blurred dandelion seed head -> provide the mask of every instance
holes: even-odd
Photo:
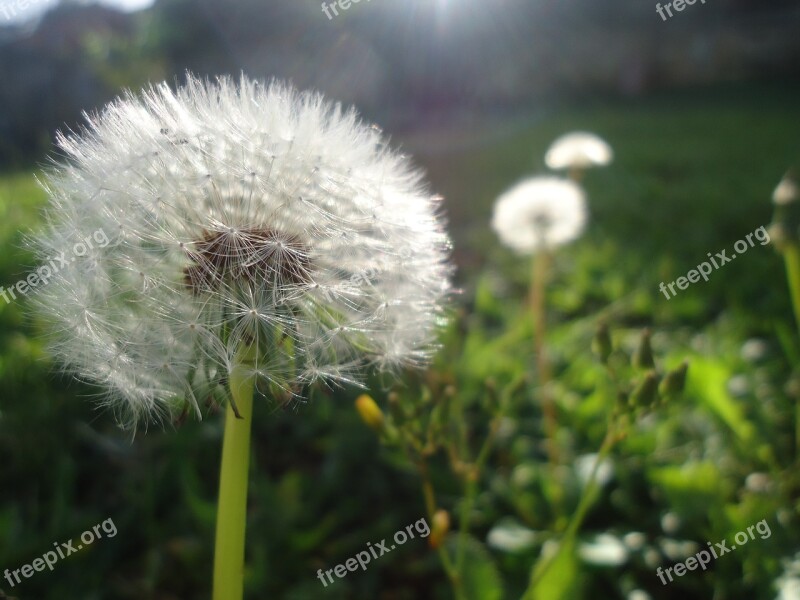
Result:
[[[535,545],[538,536],[535,531],[530,529],[513,519],[503,519],[492,527],[487,536],[487,544],[491,547],[497,550],[511,553],[522,552],[529,549]]]
[[[676,533],[679,529],[681,525],[681,519],[676,513],[672,512],[668,512],[663,514],[661,518],[661,526],[663,531],[668,534],[672,534]]]
[[[169,417],[189,405],[199,414],[199,405],[223,390],[237,353],[255,343],[257,359],[252,368],[260,383],[295,398],[307,384],[359,383],[366,367],[389,370],[426,364],[435,348],[436,328],[443,322],[443,302],[450,291],[449,241],[440,212],[440,199],[428,193],[421,173],[404,157],[388,147],[379,130],[361,122],[355,112],[274,81],[266,86],[245,77],[205,82],[189,76],[187,85],[173,92],[165,83],[117,100],[92,117],[83,133],[58,136],[58,144],[66,159],[51,170],[44,184],[51,198],[47,228],[33,241],[42,260],[59,255],[98,228],[108,233],[110,244],[94,249],[59,273],[36,297],[37,309],[52,323],[54,356],[82,377],[101,384],[123,424]]]
[[[776,600],[797,600],[800,596],[800,551],[792,557],[788,557],[781,560],[783,572],[774,583],[778,593]]]
[[[619,538],[613,535],[606,533],[602,533],[595,536],[591,542],[582,542],[578,548],[578,554],[583,561],[589,564],[603,566],[618,566],[624,564],[629,559],[629,550]]]
[[[500,196],[496,201],[491,224],[503,243],[521,254],[532,254],[542,250],[554,248],[574,240],[583,232],[587,219],[587,212],[585,195],[582,189],[572,181],[555,177],[533,177],[522,181]]]
[[[614,477],[614,468],[613,463],[609,458],[605,458],[598,464],[599,455],[596,453],[589,453],[576,457],[574,464],[577,476],[583,486],[587,485],[591,479],[594,472],[595,480],[600,487],[604,486]]]
[[[645,546],[647,539],[645,533],[633,531],[624,535],[622,539],[624,544],[629,550],[634,552],[642,550]]]
[[[777,205],[786,205],[796,203],[800,197],[800,190],[796,181],[791,173],[788,173],[781,181],[773,192],[773,203]]]
[[[597,135],[586,132],[572,132],[557,138],[550,146],[545,156],[545,162],[548,168],[553,170],[576,169],[582,169],[599,166],[608,166],[613,160],[613,151],[610,145]]]

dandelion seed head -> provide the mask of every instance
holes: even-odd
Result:
[[[557,138],[550,146],[545,157],[545,162],[548,168],[555,170],[572,169],[572,168],[583,169],[591,167],[609,165],[613,159],[613,151],[609,144],[595,134],[584,132],[572,132]]]
[[[503,243],[521,254],[531,254],[544,249],[550,249],[574,240],[583,232],[587,219],[587,213],[585,195],[581,188],[571,181],[555,177],[533,177],[522,181],[500,196],[496,201],[491,224]]]
[[[421,173],[405,158],[388,147],[380,131],[362,122],[355,112],[275,81],[265,86],[248,79],[202,81],[190,76],[186,85],[173,92],[165,83],[119,99],[89,118],[85,131],[57,136],[65,160],[52,168],[44,185],[51,198],[45,231],[33,241],[42,260],[72,252],[75,244],[102,230],[109,240],[61,270],[35,295],[35,305],[51,323],[53,355],[83,378],[102,384],[123,425],[173,416],[188,404],[196,409],[223,386],[236,356],[245,345],[256,344],[258,359],[253,369],[263,382],[297,395],[305,384],[361,383],[367,367],[391,370],[426,364],[435,348],[436,331],[443,317],[443,304],[450,291],[449,245],[438,198],[428,192]]]

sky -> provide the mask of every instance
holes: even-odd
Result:
[[[56,4],[59,0],[0,0],[0,27],[4,24],[15,24],[24,22],[39,17],[42,13]],[[127,11],[133,11],[145,8],[152,4],[154,0],[96,0],[96,3],[115,7]],[[86,1],[84,3],[88,4],[93,2]]]

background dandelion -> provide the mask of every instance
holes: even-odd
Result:
[[[561,136],[554,141],[548,149],[545,158],[545,163],[551,170],[568,170],[573,179],[580,181],[583,171],[589,168],[609,166],[613,159],[613,151],[610,145],[597,135],[587,132],[571,132]]]
[[[583,232],[587,219],[587,211],[585,195],[581,188],[571,181],[553,177],[528,178],[517,184],[498,198],[495,205],[491,225],[498,234],[502,242],[521,254],[533,254],[539,251],[551,250],[575,239]]]

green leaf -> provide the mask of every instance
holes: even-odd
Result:
[[[533,580],[536,584],[528,590],[524,600],[570,600],[581,597],[580,588],[580,568],[576,556],[574,539],[561,543],[554,557],[542,555],[534,568]]]
[[[712,506],[716,506],[729,492],[729,486],[724,480],[718,468],[712,461],[688,463],[680,466],[668,466],[650,469],[648,475],[652,482],[663,490],[667,497],[671,506],[678,510],[681,514],[704,514]]]
[[[724,422],[728,425],[741,441],[747,443],[752,441],[755,432],[752,425],[745,416],[739,404],[728,394],[726,385],[732,374],[729,368],[721,362],[694,355],[690,360],[687,387],[687,397],[697,397]]]
[[[465,600],[500,600],[503,595],[502,580],[489,552],[482,543],[470,536],[464,536],[463,543],[465,544],[463,570],[461,576],[463,582],[464,596]],[[448,551],[452,557],[457,556],[457,551],[459,538],[459,534],[449,534],[446,544]]]

